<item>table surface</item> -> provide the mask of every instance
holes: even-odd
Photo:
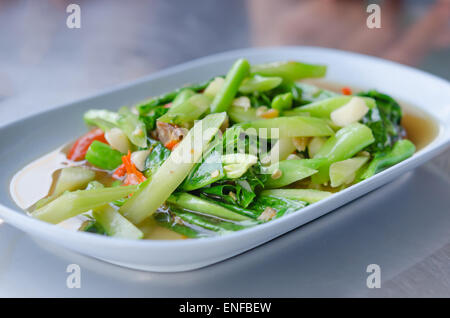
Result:
[[[402,296],[450,296],[450,150],[431,162],[403,176],[397,180],[331,213],[248,252],[211,266],[190,272],[167,274],[140,272],[112,265],[36,240],[4,223],[0,224],[0,296],[63,297],[259,297],[346,296],[369,297]],[[54,5],[59,1],[26,2],[0,1],[0,30],[10,30],[0,32],[0,125],[10,122],[120,83],[131,80],[167,66],[216,52],[250,46],[247,21],[238,1],[199,1],[194,6],[205,8],[182,16],[173,10],[173,6],[162,1],[138,2],[133,6],[103,1],[81,2],[83,17],[81,30],[71,30],[57,25],[65,24],[65,5]],[[445,65],[449,65],[447,50],[429,58],[419,67],[447,77],[441,65],[443,56]],[[379,264],[381,271],[381,289],[369,289],[366,284],[368,264]],[[66,288],[68,264],[78,264],[81,269],[81,289]],[[234,23],[220,27],[232,14]],[[145,19],[149,28],[144,30],[138,24]],[[213,7],[222,14],[206,14]],[[177,9],[182,8],[183,2],[179,0]],[[128,23],[114,23],[124,20]]]

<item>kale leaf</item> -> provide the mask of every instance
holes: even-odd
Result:
[[[146,115],[140,115],[139,117],[142,122],[144,122],[147,130],[147,132],[149,132],[153,131],[156,127],[156,123],[157,119],[165,114],[165,113],[170,109],[163,106],[158,106],[149,111]]]
[[[372,108],[362,119],[362,123],[366,125],[371,129],[375,139],[375,142],[368,146],[365,150],[371,153],[375,153],[386,149],[393,146],[395,142],[401,139],[405,136],[405,130],[401,125],[402,111],[400,105],[391,97],[375,90],[371,90],[366,92],[362,92],[357,95],[372,98],[376,101],[376,107]]]
[[[261,195],[256,197],[253,201],[248,207],[244,207],[237,205],[233,202],[219,201],[214,201],[214,203],[218,204],[230,210],[243,215],[250,217],[254,219],[258,219],[264,211],[268,208],[274,209],[275,215],[271,218],[278,218],[285,215],[295,212],[307,205],[307,203],[302,201],[287,199],[282,197],[271,195],[269,196],[265,195]],[[211,197],[203,197],[206,199],[211,200]]]
[[[171,151],[165,147],[159,142],[153,141],[154,142],[152,150],[147,158],[146,157],[144,173],[147,178],[149,177],[156,172],[156,171],[170,155]]]

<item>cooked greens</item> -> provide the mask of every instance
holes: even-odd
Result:
[[[183,238],[200,238],[222,235],[256,226],[298,211],[327,198],[337,191],[369,178],[379,172],[412,156],[416,150],[414,144],[405,138],[405,131],[401,124],[402,112],[398,103],[388,95],[372,90],[352,95],[348,89],[342,95],[298,80],[325,77],[327,66],[293,61],[285,61],[251,65],[246,59],[238,59],[224,76],[219,75],[203,83],[186,86],[150,99],[131,108],[123,107],[116,112],[102,109],[91,109],[84,114],[84,122],[93,129],[74,143],[68,154],[69,166],[61,170],[49,195],[35,203],[31,216],[53,224],[75,217],[85,220],[79,230],[118,238],[141,239],[154,230],[164,230]]]

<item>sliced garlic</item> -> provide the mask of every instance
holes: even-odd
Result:
[[[295,154],[291,154],[285,159],[288,160],[297,160],[302,158]]]
[[[329,170],[330,181],[331,187],[336,187],[340,186],[344,184],[349,184],[353,182],[355,177],[356,172],[368,161],[369,157],[360,156],[362,157],[356,157],[333,163],[330,167]]]
[[[268,111],[268,107],[266,106],[261,106],[257,108],[256,113],[257,116],[260,117]]]
[[[247,110],[251,107],[251,103],[250,99],[246,96],[242,96],[233,100],[232,105],[237,107],[241,107],[245,109],[243,110]]]
[[[301,152],[305,150],[307,146],[310,139],[309,137],[293,137],[292,141],[297,150],[297,151]]]
[[[215,170],[210,174],[211,178],[216,178],[218,177],[220,173],[219,170]]]
[[[275,180],[275,179],[279,179],[282,175],[282,171],[279,169],[277,169],[272,173],[271,178]]]
[[[105,132],[105,138],[106,140],[112,148],[117,150],[121,152],[122,153],[127,153],[128,151],[131,147],[130,143],[126,135],[118,128],[113,128]]]
[[[140,151],[136,151],[131,154],[131,162],[135,165],[138,170],[143,171],[145,168],[145,162],[150,152],[150,150],[142,150]]]
[[[257,162],[257,157],[250,154],[246,154],[237,153],[233,154],[222,155],[222,159],[223,167],[225,171],[227,177],[234,179],[241,177],[249,168]]]
[[[216,97],[214,96],[219,92],[223,85],[225,81],[225,79],[221,77],[216,77],[206,88],[204,92],[204,95],[212,97]]]
[[[309,143],[308,146],[308,153],[310,158],[313,158],[315,155],[326,141],[326,138],[322,137],[313,137]]]
[[[277,212],[274,208],[268,207],[261,213],[261,215],[256,219],[264,221],[269,221],[275,217],[277,213]]]
[[[364,117],[364,116],[369,110],[363,98],[359,97],[353,97],[348,103],[333,111],[330,116],[331,119],[335,125],[342,127],[358,121]]]

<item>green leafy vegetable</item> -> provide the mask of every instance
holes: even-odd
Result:
[[[156,142],[153,147],[152,150],[147,158],[145,162],[145,166],[144,173],[147,178],[151,177],[156,171],[170,155],[171,151],[165,147],[159,142]]]
[[[281,84],[283,78],[277,77],[265,77],[257,75],[254,75],[245,79],[242,83],[239,88],[239,93],[247,94],[257,92],[262,92],[270,90],[276,87]]]
[[[165,107],[161,106],[157,107],[156,107],[151,110],[145,115],[140,115],[139,118],[145,125],[147,130],[147,133],[149,133],[155,129],[156,129],[156,123],[157,119],[167,113],[169,109]]]
[[[274,97],[271,104],[271,107],[280,111],[283,111],[291,108],[293,104],[293,96],[291,92],[281,94]]]
[[[344,184],[351,184],[355,179],[356,172],[367,162],[369,158],[365,156],[360,156],[336,162],[330,165],[329,173],[330,179],[330,183],[331,187],[336,187],[340,186]]]
[[[72,192],[66,192],[48,204],[32,212],[32,216],[43,221],[55,224],[59,223],[67,219],[104,205],[112,201],[125,197],[134,192],[138,189],[138,186],[131,185],[133,186],[126,186],[107,188],[84,190],[80,190]]]
[[[153,109],[159,106],[165,105],[173,101],[180,92],[187,89],[197,92],[204,90],[209,84],[212,80],[207,81],[199,84],[195,84],[183,87],[170,92],[166,93],[154,98],[152,98],[147,101],[136,106],[136,108],[140,115],[145,115]]]
[[[126,107],[119,108],[119,113],[118,126],[133,144],[139,147],[145,148],[147,145],[147,130],[146,126],[144,122],[140,120],[139,116],[133,113]]]
[[[285,114],[290,116],[295,115],[300,115],[306,113],[310,115],[315,117],[330,118],[330,114],[335,110],[341,107],[350,102],[353,96],[338,96],[325,99],[309,104],[296,108]],[[371,109],[375,107],[375,101],[370,98],[364,98],[367,108]]]
[[[380,151],[393,146],[395,142],[402,138],[405,134],[404,128],[401,125],[402,111],[400,105],[391,97],[385,94],[380,93],[375,90],[364,92],[357,94],[360,96],[370,97],[376,101],[376,107],[371,108],[364,118],[361,121],[372,130],[375,140],[366,150],[372,153]]]
[[[196,94],[187,99],[188,100],[181,101],[177,104],[174,103],[166,114],[159,118],[158,117],[158,121],[174,124],[185,127],[190,127],[194,121],[200,118],[209,108],[211,103],[211,99],[204,95],[200,94]]]
[[[223,85],[215,97],[211,105],[211,113],[217,113],[227,111],[236,95],[241,84],[244,79],[249,73],[250,65],[247,60],[243,59],[238,59],[233,65],[227,74],[225,81]]]
[[[240,221],[249,220],[250,218],[244,216],[236,213],[225,208],[210,201],[205,200],[188,193],[176,193],[169,197],[168,202],[176,205],[184,209],[192,211],[200,212],[200,213],[212,216],[235,221]]]
[[[209,188],[204,188],[200,189],[201,195],[212,199],[240,206],[245,208],[251,203],[256,196],[256,191],[264,187],[264,183],[267,177],[266,175],[258,175],[255,170],[257,169],[252,166],[240,179],[230,180],[225,179],[220,181]]]
[[[293,81],[305,78],[314,78],[321,77],[325,76],[327,68],[325,65],[319,65],[309,64],[292,61],[285,61],[281,62],[274,62],[270,63],[253,65],[250,72],[265,76],[277,76],[281,77],[286,80]]]
[[[119,114],[106,110],[101,110],[93,109],[86,112],[83,118],[87,125],[96,126],[100,128],[104,131],[106,131],[112,128],[117,127],[118,124]]]
[[[104,230],[105,234],[115,237],[119,238],[134,239],[143,239],[143,233],[136,227],[113,208],[109,205],[105,205],[94,210],[92,214],[95,219],[101,226]]]
[[[182,184],[181,188],[186,191],[190,191],[205,187],[210,184],[225,178],[225,174],[223,170],[223,166],[221,161],[222,151],[222,139],[218,139],[212,142],[210,147],[205,154],[204,159],[193,168],[188,176]]]
[[[205,231],[201,231],[198,229],[194,229],[193,226],[188,223],[183,221],[178,217],[172,213],[160,212],[154,213],[154,218],[157,222],[160,225],[175,232],[185,236],[189,238],[198,238],[210,236],[212,234]]]
[[[261,195],[274,196],[287,198],[287,199],[303,201],[311,204],[319,201],[328,197],[333,194],[330,192],[312,189],[272,189],[268,190],[261,191]]]
[[[329,178],[329,167],[332,163],[353,157],[355,154],[374,142],[374,138],[370,129],[366,126],[359,123],[353,123],[341,129],[327,140],[313,158],[327,158],[327,163],[321,166],[318,173],[312,176],[312,181],[317,184],[322,184],[328,182]]]
[[[362,180],[366,179],[385,169],[398,163],[410,157],[414,154],[415,150],[415,145],[410,141],[406,139],[397,141],[391,149],[386,149],[383,151],[377,153],[364,172],[361,176]]]
[[[270,194],[272,195],[260,195],[246,208],[238,206],[237,205],[221,201],[217,203],[235,212],[249,217],[263,221],[268,221],[275,218],[281,217],[281,216],[295,212],[299,210],[307,205],[307,203],[299,200],[293,200],[279,196]]]
[[[91,219],[84,221],[78,230],[83,232],[87,232],[96,234],[101,235],[106,235],[105,229],[93,218],[89,218]]]
[[[263,169],[263,172],[269,175],[265,184],[265,188],[277,188],[285,186],[294,182],[308,177],[316,173],[318,168],[327,163],[327,158],[316,158],[314,159],[305,159],[283,160],[278,163]]]
[[[250,128],[255,130],[259,134],[262,127],[268,138],[298,137],[321,136],[329,136],[334,134],[334,132],[329,126],[325,120],[320,118],[297,116],[291,117],[281,117],[269,119],[253,121],[244,123],[241,124],[241,127],[246,130]]]
[[[295,86],[299,92],[298,94],[297,101],[300,105],[307,104],[315,102],[333,97],[340,96],[339,94],[329,90],[323,89],[311,84],[306,83],[296,82]]]
[[[151,178],[144,182],[138,192],[133,195],[119,210],[124,216],[135,224],[139,223],[154,213],[178,187],[188,175],[191,170],[200,159],[203,153],[207,148],[210,141],[217,133],[224,121],[227,114],[224,113],[207,115],[203,120],[197,122],[187,135],[171,153],[161,166],[152,176]]]
[[[219,235],[227,234],[228,233],[241,230],[259,224],[251,220],[236,222],[227,221],[222,219],[217,218],[199,214],[194,212],[188,211],[171,206],[170,211],[177,217],[183,221],[189,224],[205,229],[209,231],[215,232]]]
[[[113,149],[108,145],[96,140],[89,147],[85,157],[86,160],[93,165],[99,168],[107,170],[113,170],[119,166],[122,162],[122,158],[123,154],[118,151]]]

